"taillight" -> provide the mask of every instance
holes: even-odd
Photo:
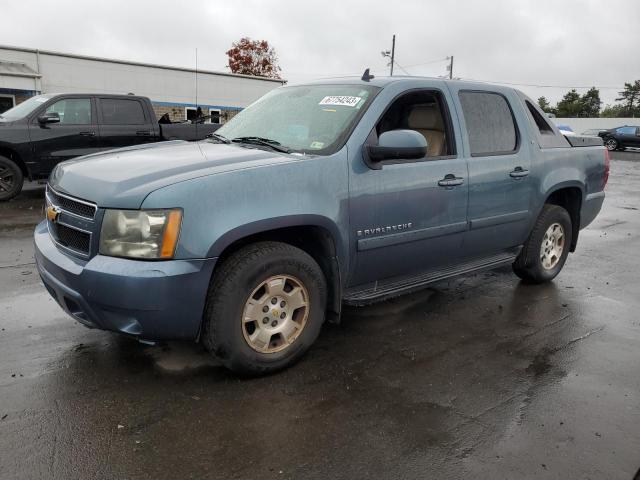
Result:
[[[610,157],[609,152],[605,147],[604,151],[605,163],[605,168],[603,182],[602,188],[604,189],[607,184],[609,176],[610,168]]]

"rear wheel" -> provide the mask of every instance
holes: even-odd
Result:
[[[322,271],[315,261],[306,252],[287,244],[276,242],[260,242],[244,248],[233,254],[216,269],[208,295],[202,338],[207,349],[221,359],[224,365],[237,373],[255,375],[271,373],[291,365],[303,355],[317,338],[324,320],[326,300],[326,282]]]
[[[22,189],[23,183],[23,174],[19,166],[15,162],[8,158],[0,156],[0,201],[6,201],[18,195]]]
[[[615,151],[618,147],[618,141],[614,138],[607,138],[604,143],[605,147],[610,151]]]
[[[567,211],[559,206],[546,204],[543,208],[526,243],[513,265],[514,272],[521,278],[532,283],[542,283],[552,280],[562,269],[567,258],[572,240],[572,226],[571,219]]]

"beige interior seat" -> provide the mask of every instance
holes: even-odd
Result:
[[[408,118],[408,128],[416,131],[422,134],[428,142],[428,149],[427,156],[440,156],[445,155],[446,146],[445,137],[445,130],[441,113],[437,105],[417,105],[412,108]]]

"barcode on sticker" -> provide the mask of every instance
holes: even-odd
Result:
[[[363,97],[353,96],[325,96],[319,103],[319,105],[331,105],[346,106],[355,107],[360,101]]]

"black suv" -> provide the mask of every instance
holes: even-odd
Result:
[[[624,150],[628,147],[635,148],[640,148],[640,127],[636,126],[622,126],[619,127],[599,132],[598,134],[603,140],[604,144],[609,151],[620,150]]]

